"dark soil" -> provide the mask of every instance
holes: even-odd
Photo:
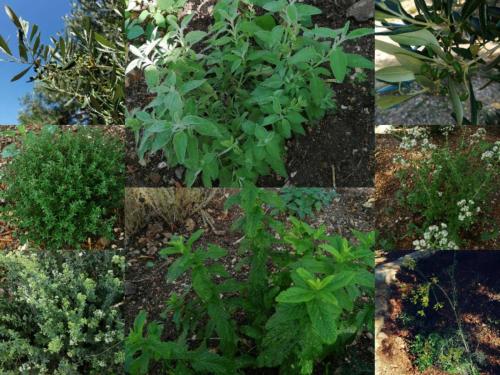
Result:
[[[278,187],[287,185],[307,187],[372,187],[374,183],[374,105],[373,88],[374,76],[372,71],[367,71],[367,81],[355,84],[349,79],[344,83],[334,85],[337,108],[336,112],[328,114],[319,124],[309,126],[305,136],[297,136],[288,142],[286,164],[289,177],[284,179],[274,174],[260,178],[257,186],[266,187]],[[128,171],[127,186],[154,187],[183,185],[183,168],[172,170],[167,167],[158,168],[163,159],[160,153],[149,158],[146,166],[140,166],[132,150],[128,152],[127,165]],[[347,20],[346,13],[347,8],[330,0],[309,0],[303,1],[323,10],[323,14],[313,18],[313,22],[321,26],[333,28],[342,27]],[[142,74],[135,71],[127,77],[126,89],[127,105],[129,110],[143,106],[154,98],[147,93]],[[206,29],[211,23],[211,12],[215,0],[193,0],[188,2],[187,9],[196,10],[199,14],[193,21],[193,28]],[[345,43],[344,49],[348,52],[361,54],[373,61],[374,56],[374,41],[370,36]],[[351,19],[351,29],[374,26],[373,20],[361,23]],[[127,147],[132,147],[134,142],[127,142]]]
[[[242,234],[231,230],[231,224],[242,214],[237,207],[225,212],[223,205],[230,191],[225,189],[220,189],[217,195],[204,210],[214,219],[214,230],[205,224],[199,215],[194,216],[183,222],[166,223],[160,219],[153,219],[149,222],[145,222],[143,228],[134,233],[128,234],[126,241],[127,257],[124,315],[127,333],[129,331],[138,312],[142,310],[147,311],[150,320],[161,320],[165,327],[163,339],[174,339],[176,334],[173,324],[169,319],[161,319],[160,316],[165,309],[165,302],[173,292],[181,293],[190,283],[188,276],[181,277],[174,283],[167,283],[165,277],[168,267],[174,260],[171,256],[166,260],[160,257],[158,253],[174,235],[188,236],[194,231],[201,228],[206,231],[196,245],[202,247],[212,243],[219,245],[228,251],[228,255],[219,260],[233,277],[241,281],[247,280],[248,266],[239,264],[242,257],[238,252]],[[312,220],[313,225],[326,225],[328,233],[337,233],[351,237],[350,230],[368,231],[373,229],[372,224],[371,208],[362,207],[372,193],[371,189],[349,189],[340,193],[331,206],[327,207]],[[347,373],[350,368],[355,373],[372,373],[373,363],[373,338],[362,335],[346,352],[341,358],[330,358],[324,361],[325,366],[330,366],[329,371],[336,368],[341,368],[341,374]],[[247,374],[279,374],[276,370],[270,369],[266,371],[248,371]],[[161,374],[160,368],[155,368],[150,374]],[[321,370],[317,375],[328,373]],[[244,317],[236,318],[243,321]]]
[[[86,243],[81,245],[83,249],[93,249],[102,250],[107,249],[120,250],[124,250],[124,240],[125,236],[124,227],[124,219],[123,208],[114,213],[117,218],[113,228],[115,240],[111,241],[101,238],[90,238]],[[0,250],[5,249],[17,249],[21,245],[15,234],[16,229],[9,223],[0,221]],[[2,131],[9,130],[15,130],[17,126],[0,126],[0,178],[1,176],[1,169],[10,161],[1,157],[2,151],[5,147],[14,142],[20,147],[21,142],[18,136],[10,137],[2,135]],[[117,137],[123,140],[125,137],[125,130],[123,126],[95,126],[102,129],[107,134],[113,137]],[[42,127],[38,125],[27,126],[27,130],[33,132],[39,132]],[[69,130],[76,131],[79,126],[62,126]],[[6,188],[0,183],[0,191]],[[6,204],[0,199],[0,207]]]
[[[475,351],[484,354],[485,358],[484,364],[480,366],[480,374],[485,375],[494,375],[500,373],[500,281],[498,277],[498,268],[500,264],[500,253],[493,251],[441,251],[430,257],[419,261],[417,265],[418,272],[402,268],[398,275],[398,282],[392,286],[389,301],[391,315],[385,324],[385,332],[390,335],[402,337],[408,345],[416,334],[456,331],[457,325],[453,312],[442,293],[436,289],[437,300],[431,295],[430,307],[437,301],[443,302],[444,307],[436,311],[431,308],[426,308],[426,317],[414,320],[409,324],[403,325],[399,318],[403,312],[412,316],[416,316],[416,308],[409,300],[401,298],[404,290],[414,290],[420,285],[435,276],[439,279],[439,285],[452,297],[453,288],[449,272],[456,256],[455,284],[457,292],[458,312],[470,347]],[[425,370],[425,374],[441,374],[446,373],[434,368]],[[392,363],[396,368],[399,364],[396,359]],[[414,369],[414,374],[421,373]],[[412,358],[411,354],[407,353],[408,357]]]
[[[400,190],[400,184],[395,174],[397,167],[393,160],[394,156],[402,151],[398,148],[400,141],[394,136],[389,134],[377,135],[377,145],[375,156],[377,165],[375,182],[376,188],[375,219],[376,227],[380,234],[380,247],[384,250],[406,250],[414,248],[412,242],[416,239],[408,234],[410,225],[420,222],[422,218],[416,213],[412,213],[400,205],[397,200],[397,195]],[[473,250],[484,249],[489,250],[500,249],[500,235],[487,241],[481,241],[479,234],[484,231],[492,231],[494,225],[500,228],[500,188],[491,196],[491,214],[490,227],[479,228],[477,235],[471,234],[465,240],[464,248]],[[452,145],[458,141],[462,135],[474,133],[477,129],[467,128],[450,134],[450,141]],[[487,131],[487,140],[493,143],[500,139],[500,129],[491,126]],[[443,144],[445,138],[437,134],[431,134],[432,142],[438,145]],[[413,154],[411,150],[406,152],[407,157]]]

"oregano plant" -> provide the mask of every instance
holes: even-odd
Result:
[[[238,205],[243,211],[241,218],[235,222],[234,229],[242,232],[244,236],[239,249],[237,269],[246,268],[245,279],[237,278],[224,267],[223,257],[227,256],[227,250],[215,245],[195,246],[204,232],[196,231],[188,238],[174,237],[160,253],[165,257],[173,257],[166,275],[168,282],[174,282],[182,277],[186,286],[180,294],[172,293],[167,302],[167,316],[174,328],[176,337],[169,334],[168,340],[163,340],[164,326],[157,322],[147,322],[146,312],[140,312],[126,341],[126,371],[133,374],[146,374],[153,364],[168,372],[231,374],[241,374],[250,369],[279,369],[282,374],[311,374],[332,356],[341,354],[360,333],[373,330],[374,266],[373,248],[375,241],[374,233],[353,232],[357,239],[355,244],[340,236],[329,235],[324,227],[315,228],[292,217],[285,219],[283,203],[277,193],[248,186],[228,200],[227,206]],[[303,242],[292,241],[302,233]]]
[[[285,141],[297,134],[305,134],[305,127],[322,119],[328,111],[335,110],[334,84],[343,82],[352,68],[373,68],[373,62],[361,56],[344,52],[343,43],[374,33],[372,29],[363,28],[351,30],[348,22],[341,29],[313,26],[311,17],[322,12],[318,8],[292,0],[267,1],[247,0],[220,0],[214,7],[214,20],[208,31],[192,30],[190,26],[194,13],[178,18],[171,14],[166,16],[167,30],[154,29],[148,41],[139,47],[129,47],[133,57],[126,71],[143,68],[149,91],[157,96],[145,108],[132,110],[126,124],[136,133],[137,149],[140,160],[144,162],[145,155],[162,151],[170,167],[181,166],[185,168],[184,183],[189,186],[199,182],[206,186],[242,186],[246,181],[255,183],[258,177],[274,172],[282,176],[287,176],[285,164]]]

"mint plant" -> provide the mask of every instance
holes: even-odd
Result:
[[[154,29],[148,41],[140,47],[131,46],[130,50],[134,57],[127,68],[127,73],[136,68],[143,69],[150,93],[156,94],[156,98],[144,108],[132,110],[125,123],[136,133],[138,158],[144,163],[144,155],[162,151],[170,167],[181,166],[185,168],[184,184],[191,186],[199,179],[204,186],[241,186],[273,171],[282,176],[287,176],[285,165],[285,141],[297,134],[305,134],[305,125],[316,122],[335,107],[333,84],[343,82],[352,68],[372,68],[372,62],[361,56],[344,52],[342,45],[346,42],[373,33],[372,29],[349,30],[349,23],[340,29],[311,26],[311,16],[322,13],[320,9],[291,0],[267,1],[239,0],[220,0],[214,8],[214,22],[208,31],[190,30],[189,25],[195,14],[187,15],[180,19],[171,14],[166,16],[167,30]]]
[[[484,1],[467,1],[463,2],[434,0],[429,3],[424,0],[414,0],[417,14],[410,14],[400,0],[376,0],[376,19],[388,30],[378,34],[389,36],[396,44],[388,43],[382,40],[376,40],[376,49],[394,56],[397,60],[397,65],[383,67],[376,72],[376,79],[387,85],[394,85],[400,95],[380,95],[377,99],[377,105],[383,109],[392,107],[421,94],[426,93],[446,95],[452,104],[454,117],[458,125],[467,124],[477,125],[482,104],[476,97],[476,91],[472,83],[473,76],[480,75],[492,82],[499,82],[499,61],[495,54],[499,46],[500,36],[498,25],[498,5]],[[466,116],[464,102],[469,101],[470,117]],[[419,87],[404,88],[407,82],[416,82]]]
[[[166,315],[175,327],[177,337],[166,341],[162,340],[163,326],[156,322],[146,323],[146,312],[139,313],[126,341],[126,371],[133,374],[146,374],[153,362],[166,371],[190,371],[194,373],[235,374],[244,373],[245,369],[272,368],[291,374],[312,374],[320,362],[332,355],[341,353],[361,332],[373,329],[374,258],[372,249],[375,242],[374,233],[355,233],[358,244],[354,245],[339,236],[329,236],[324,228],[313,229],[294,218],[290,218],[295,228],[291,228],[278,212],[271,214],[267,206],[272,205],[283,212],[284,205],[277,193],[248,186],[228,200],[227,207],[238,204],[245,212],[233,227],[245,234],[239,251],[240,260],[237,266],[249,268],[246,281],[236,280],[219,261],[226,255],[226,250],[214,245],[195,247],[196,242],[202,235],[202,231],[195,232],[187,239],[176,236],[160,254],[165,257],[176,257],[167,272],[167,281],[172,282],[182,276],[190,281],[180,295],[173,293],[167,302]],[[303,244],[289,240],[298,229],[311,233]]]

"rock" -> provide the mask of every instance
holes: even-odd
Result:
[[[375,199],[374,198],[370,198],[368,201],[363,204],[363,207],[368,208],[373,208],[375,201]]]
[[[160,162],[158,165],[158,169],[160,169],[160,170],[165,168],[167,167],[167,163],[163,161],[164,162]]]
[[[177,179],[181,180],[183,179],[184,171],[185,169],[182,167],[177,167],[175,170],[175,175]]]
[[[374,17],[374,4],[373,0],[360,0],[348,8],[347,12],[347,16],[353,18],[359,22],[363,22],[368,20]]]
[[[193,219],[189,218],[188,218],[185,223],[185,228],[186,226],[187,231],[192,232],[193,232],[196,226],[196,224]]]

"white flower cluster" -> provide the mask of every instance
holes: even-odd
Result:
[[[398,164],[399,164],[404,167],[409,166],[409,162],[401,155],[396,155],[393,159],[393,163]]]
[[[405,135],[402,139],[399,147],[405,150],[409,150],[416,147],[420,144],[421,148],[425,150],[431,150],[437,147],[429,141],[427,128],[423,127],[412,127],[407,130]]]
[[[491,150],[488,150],[483,153],[481,157],[481,160],[486,162],[488,167],[491,168],[495,162],[500,162],[500,141],[496,141]]]
[[[440,129],[443,135],[448,136],[450,132],[451,133],[454,129],[454,127],[453,125],[449,125],[447,126],[441,127],[441,129]]]
[[[460,212],[458,218],[458,220],[462,222],[469,221],[471,222],[473,218],[474,210],[476,214],[481,212],[481,208],[479,206],[474,209],[475,202],[472,200],[467,200],[463,199],[458,202],[457,203],[458,208],[459,206]]]
[[[434,225],[429,226],[424,233],[424,237],[425,238],[413,241],[413,246],[414,244],[416,250],[458,250],[458,247],[456,243],[448,238],[447,224],[441,222],[440,226]]]
[[[486,130],[483,128],[478,128],[476,132],[470,137],[470,143],[473,144],[477,143],[481,140],[484,140],[486,134]]]

